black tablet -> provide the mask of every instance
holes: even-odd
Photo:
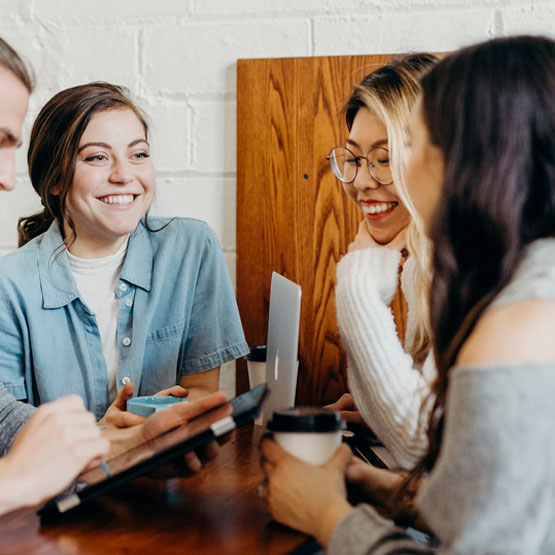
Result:
[[[157,468],[235,429],[251,422],[255,419],[268,392],[267,385],[263,384],[242,394],[231,400],[232,414],[224,418],[218,417],[218,407],[209,411],[190,421],[143,444],[113,458],[101,466],[81,474],[72,488],[47,502],[38,512],[40,518],[48,518],[66,512],[99,495],[131,479],[151,472]]]

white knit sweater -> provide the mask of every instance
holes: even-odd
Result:
[[[380,247],[356,250],[344,256],[337,267],[336,303],[338,324],[348,358],[348,378],[350,391],[364,420],[377,435],[401,468],[411,468],[427,450],[427,439],[425,433],[428,407],[421,424],[420,409],[436,373],[433,357],[430,353],[421,370],[416,369],[410,355],[405,352],[397,335],[393,315],[389,305],[396,291],[401,253],[395,250]],[[415,332],[415,296],[414,283],[416,267],[415,260],[410,257],[405,263],[401,278],[401,287],[407,301],[408,311],[405,345]]]

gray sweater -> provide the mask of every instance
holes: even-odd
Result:
[[[370,506],[362,505],[350,512],[334,530],[329,547],[329,554],[455,553],[536,554],[555,554],[555,441],[553,436],[555,421],[555,361],[475,369],[462,367],[452,369],[446,406],[444,440],[438,460],[417,498],[420,513],[438,538],[441,546],[437,549],[416,544],[405,531],[379,516]],[[526,256],[511,283],[496,299],[494,306],[531,298],[555,299],[555,238],[536,241],[528,250]]]
[[[26,403],[18,401],[10,394],[4,386],[0,382],[0,456],[4,456],[13,442],[17,434],[20,430],[27,422],[36,409],[32,406]]]

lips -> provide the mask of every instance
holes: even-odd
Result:
[[[117,195],[106,195],[97,199],[106,204],[115,205],[125,205],[130,204],[133,202],[137,195],[131,194],[121,194]]]
[[[360,205],[362,210],[364,214],[369,215],[382,214],[390,211],[398,205],[398,202],[366,202],[360,201]]]

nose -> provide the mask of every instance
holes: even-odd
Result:
[[[359,166],[355,179],[353,183],[353,187],[359,191],[363,191],[369,189],[377,189],[380,187],[380,183],[376,181],[370,172],[368,167],[364,160],[361,160],[360,168]]]
[[[124,185],[129,183],[133,180],[133,176],[128,165],[121,161],[115,161],[112,166],[111,171],[109,176],[109,180],[111,183]]]
[[[0,190],[10,191],[14,189],[16,184],[15,173],[15,148],[4,148],[0,150]]]

